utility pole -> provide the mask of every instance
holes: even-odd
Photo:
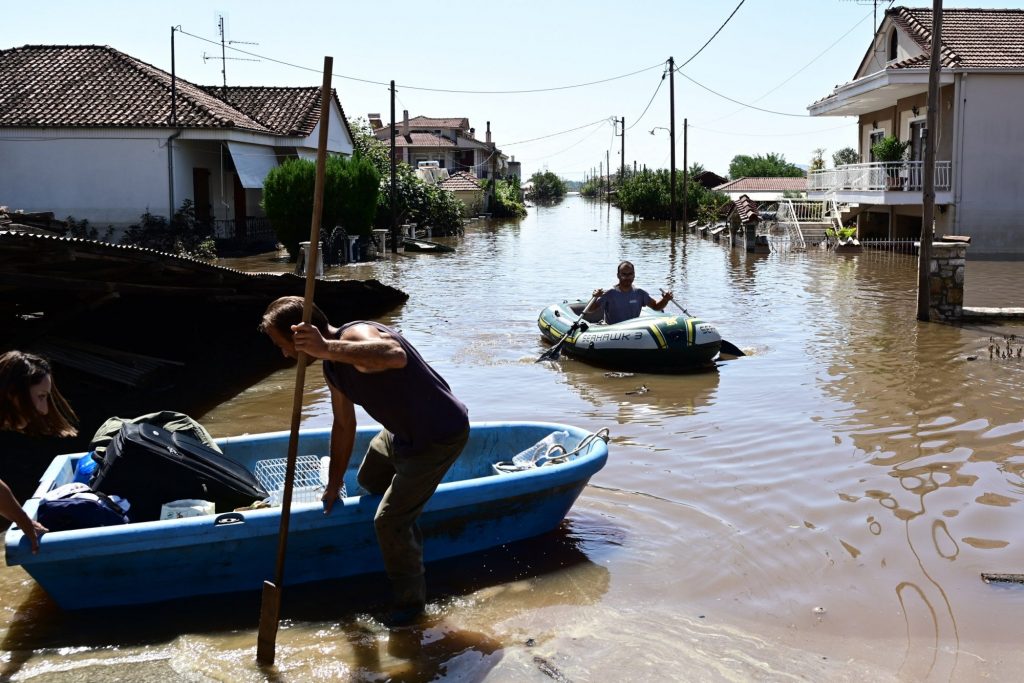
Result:
[[[610,150],[606,150],[606,166],[608,170],[606,181],[606,196],[610,196],[610,178],[611,174],[610,169]]]
[[[603,184],[604,171],[603,166],[603,162],[599,162],[598,175],[598,191]]]
[[[395,80],[390,80],[390,116],[391,120],[390,143],[391,164],[390,167],[390,198],[392,245],[393,251],[397,251],[396,233],[397,229],[396,197],[397,193],[396,186],[396,172],[397,168],[396,153],[396,135],[397,125],[395,117]]]
[[[684,134],[684,152],[683,175],[683,204],[682,208],[683,226],[685,231],[688,227],[688,174],[687,151],[687,135],[688,129],[687,122],[687,118],[684,118],[684,126],[683,130]]]
[[[625,134],[626,130],[625,125],[625,119],[623,115],[621,118],[622,131],[621,152],[621,158],[620,183],[624,180],[626,164],[625,159]]]
[[[940,85],[941,55],[942,0],[933,0],[933,11],[929,81],[926,121],[925,151],[923,167],[923,210],[919,254],[918,305],[917,319],[927,323],[930,319],[930,289],[929,282],[931,249],[933,232],[935,192],[934,187],[935,149],[936,129],[938,122],[938,93]]]
[[[674,95],[674,58],[670,56],[668,61],[670,81],[670,186],[671,199],[670,214],[671,219],[670,221],[671,231],[673,234],[677,232],[676,209],[676,175],[675,152],[675,118]]]

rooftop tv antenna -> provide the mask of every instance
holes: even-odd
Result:
[[[251,45],[258,45],[258,43],[253,42],[230,40],[226,40],[225,19],[223,14],[218,14],[218,29],[221,41],[222,53],[219,59],[222,61],[222,88],[226,92],[226,61],[230,60],[237,61],[242,61],[259,62],[259,59],[240,58],[236,57],[226,58],[226,45],[240,44]],[[219,58],[215,55],[207,55],[204,50],[203,57],[204,63],[209,60]]]
[[[892,5],[894,0],[845,0],[848,1],[852,1],[859,5],[873,5],[873,36],[877,31],[877,9],[879,4],[885,4],[887,7]]]

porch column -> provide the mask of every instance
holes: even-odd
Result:
[[[758,236],[755,234],[760,221],[751,221],[743,224],[743,228],[745,239],[745,248],[747,253],[770,253],[770,246],[766,235]]]
[[[960,322],[963,312],[963,300],[964,280],[967,244],[962,242],[934,242],[931,246],[931,252],[929,270],[929,286],[930,292],[929,315],[932,320],[940,322]]]

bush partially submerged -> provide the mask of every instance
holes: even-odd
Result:
[[[147,210],[141,217],[141,223],[129,227],[126,233],[120,240],[121,244],[138,246],[183,256],[192,256],[204,258],[216,258],[215,243],[207,227],[196,221],[193,201],[185,200],[169,222],[165,217],[153,215]]]

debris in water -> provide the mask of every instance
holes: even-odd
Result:
[[[607,372],[603,375],[610,378],[616,378],[631,377],[635,373],[623,372]]]
[[[567,677],[559,670],[542,657],[538,656],[534,656],[533,660],[540,670],[542,672],[559,683],[570,683],[570,679]]]
[[[826,613],[826,608],[820,606],[816,606],[812,610],[814,614],[820,615]]]
[[[528,647],[532,647],[536,645],[536,642],[534,638],[529,638],[525,641],[525,645]]]
[[[982,573],[981,577],[986,583],[999,582],[1020,583],[1024,583],[1024,574],[1013,574],[991,573]]]
[[[646,385],[640,385],[637,389],[630,391],[624,392],[628,395],[635,395],[644,394],[650,391]]]

